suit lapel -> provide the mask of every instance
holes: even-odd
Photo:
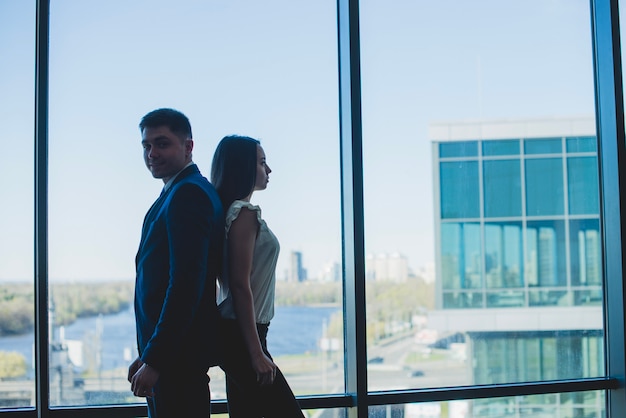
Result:
[[[141,248],[146,237],[147,232],[149,225],[153,222],[154,218],[162,206],[166,198],[169,193],[167,193],[171,190],[171,186],[167,191],[164,190],[159,197],[153,204],[150,208],[145,217],[143,222],[141,238],[140,244],[140,248]]]
[[[174,181],[167,190],[163,190],[160,195],[150,208],[145,216],[144,221],[142,228],[142,233],[139,248],[141,249],[145,240],[148,228],[163,205],[169,193],[173,190],[175,185],[185,178],[195,173],[200,173],[196,165],[192,163],[192,165],[186,168],[178,174]]]

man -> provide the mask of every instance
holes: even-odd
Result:
[[[157,109],[144,116],[139,126],[141,132],[145,164],[155,178],[162,179],[165,185],[160,197],[155,202],[145,216],[136,263],[135,312],[139,357],[130,365],[128,377],[134,395],[147,398],[149,417],[154,418],[183,417],[208,417],[210,406],[207,371],[209,367],[217,364],[217,350],[216,341],[218,314],[216,306],[216,280],[221,264],[224,229],[222,205],[216,191],[192,161],[193,142],[190,123],[185,115],[173,109]]]

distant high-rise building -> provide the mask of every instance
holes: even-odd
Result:
[[[302,282],[306,280],[306,271],[303,267],[302,256],[302,252],[298,251],[292,251],[291,254],[290,265],[289,280],[287,281],[294,282]]]
[[[341,268],[339,263],[335,261],[326,264],[320,274],[319,279],[320,281],[329,282],[337,282],[341,280]]]
[[[408,261],[406,257],[399,253],[386,254],[371,255],[367,255],[366,266],[366,280],[403,282],[407,281],[409,274]]]

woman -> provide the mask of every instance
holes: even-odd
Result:
[[[267,350],[266,339],[269,324],[274,314],[275,269],[279,251],[279,243],[262,218],[260,208],[249,203],[253,192],[266,189],[271,171],[267,164],[264,152],[258,140],[242,136],[227,136],[220,141],[213,158],[211,180],[221,198],[226,214],[226,236],[223,273],[219,280],[220,286],[218,300],[220,313],[223,319],[221,336],[224,349],[224,358],[220,366],[226,372],[226,387],[230,418],[245,417],[304,417],[292,391]]]

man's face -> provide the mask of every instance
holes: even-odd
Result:
[[[166,126],[158,127],[146,127],[142,132],[142,141],[144,160],[147,167],[151,172],[154,178],[159,178],[166,182],[185,167],[186,164],[191,161],[191,154],[193,147],[193,141],[190,139],[184,139],[174,133]]]

